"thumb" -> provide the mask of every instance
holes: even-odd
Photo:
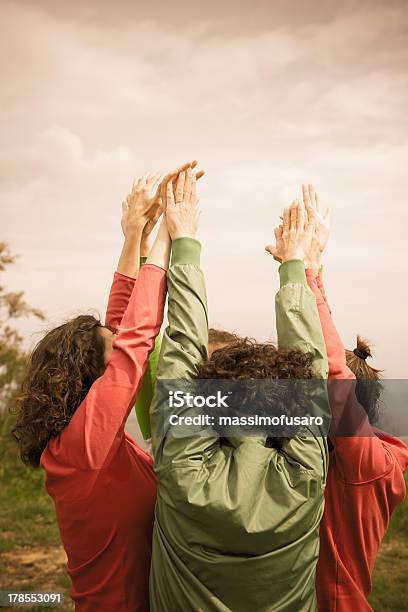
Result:
[[[272,245],[267,245],[265,248],[266,251],[271,254],[276,261],[281,262],[281,259],[276,248]]]

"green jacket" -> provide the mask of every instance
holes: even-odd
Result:
[[[216,437],[166,438],[158,436],[158,394],[151,405],[152,443],[158,482],[158,492],[155,517],[150,585],[151,612],[226,612],[307,611],[316,609],[315,570],[319,549],[319,525],[324,509],[324,489],[328,465],[327,439],[318,431],[315,436],[291,438],[281,451],[265,446],[265,438],[255,437],[223,441]],[[184,238],[174,241],[172,260],[168,275],[168,326],[164,335],[158,367],[158,379],[183,379],[196,377],[197,366],[207,355],[208,329],[205,281],[199,266],[200,244],[194,240]],[[315,298],[307,285],[303,262],[295,261],[283,264],[280,269],[281,288],[276,298],[278,341],[280,346],[301,348],[312,353],[317,378],[327,378],[327,358]],[[324,384],[313,399],[329,419],[329,406]]]
[[[158,359],[160,351],[161,343],[160,335],[158,335],[155,340],[154,348],[149,357],[148,364],[142,380],[142,384],[135,402],[135,410],[140,430],[145,441],[151,437],[150,420],[149,414],[150,406],[154,393],[155,384]],[[140,267],[146,263],[147,257],[143,256],[140,259]]]

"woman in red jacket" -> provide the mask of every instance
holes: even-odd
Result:
[[[377,407],[381,389],[378,380],[378,371],[370,370],[364,360],[369,353],[361,340],[354,352],[346,351],[332,319],[319,272],[321,255],[328,238],[328,225],[319,214],[316,195],[313,188],[304,186],[303,195],[306,207],[313,206],[318,214],[319,221],[315,240],[309,257],[307,275],[309,285],[316,298],[327,349],[329,368],[329,391],[333,418],[332,423],[331,450],[327,484],[325,493],[326,505],[320,529],[320,552],[317,570],[317,591],[319,610],[344,612],[373,610],[367,601],[372,585],[372,573],[382,539],[388,527],[391,516],[397,505],[402,502],[406,494],[404,474],[408,467],[408,448],[402,441],[373,427],[378,414]]]
[[[143,238],[151,229],[159,213],[161,190],[188,164],[164,178],[154,198],[148,194],[158,180],[158,175],[144,177],[137,182],[123,207],[122,227],[125,235],[124,245],[110,294],[105,325],[90,315],[79,316],[52,330],[38,343],[31,356],[21,395],[18,401],[19,415],[14,431],[23,461],[34,466],[41,464],[46,473],[46,489],[54,499],[61,538],[68,557],[68,572],[72,581],[71,594],[79,611],[148,611],[148,584],[156,487],[156,479],[150,458],[123,430],[136,397],[149,356],[162,323],[166,291],[166,270],[168,266],[170,243],[166,223],[162,223],[146,264],[139,270],[140,245]]]

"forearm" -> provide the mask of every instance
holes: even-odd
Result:
[[[142,234],[140,249],[140,257],[148,259],[147,258],[149,254],[150,250],[150,244],[149,237],[144,231]]]
[[[322,378],[327,378],[328,368],[326,350],[315,298],[308,286],[303,262],[299,260],[292,260],[281,265],[279,270],[280,278],[280,289],[276,297],[276,321],[279,347],[300,349],[311,354],[315,376]]]
[[[323,279],[323,265],[320,265],[320,267],[316,276],[316,281],[324,300],[327,304],[330,312],[330,305],[329,305],[325,291]]]
[[[117,272],[131,278],[137,278],[140,265],[140,253],[141,241],[143,230],[143,225],[140,226],[129,232],[125,238],[117,268]]]
[[[171,248],[171,240],[168,231],[165,217],[163,217],[156,238],[147,258],[147,263],[155,265],[165,270],[168,270]]]
[[[168,316],[169,324],[163,336],[161,354],[159,359],[157,375],[158,380],[157,385],[159,390],[162,381],[185,381],[196,377],[199,364],[207,357],[208,333],[207,302],[204,277],[199,267],[200,253],[200,245],[196,240],[189,238],[181,238],[173,241],[173,252],[171,265],[168,274]],[[201,435],[189,436],[176,438],[167,426],[164,417],[168,408],[162,394],[157,390],[151,406],[152,446],[155,459],[155,466],[157,471],[171,464],[187,461],[191,455],[202,454],[218,441]]]
[[[84,401],[75,413],[69,425],[63,433],[65,447],[72,461],[83,463],[94,468],[104,467],[113,455],[121,441],[125,423],[140,387],[141,381],[147,365],[148,357],[153,348],[155,338],[161,328],[166,292],[166,279],[165,270],[152,266],[145,266],[136,283],[119,331],[113,342],[113,352],[103,375],[94,382]]]
[[[281,265],[279,270],[281,287],[276,297],[276,319],[279,348],[300,350],[311,355],[315,377],[322,380],[318,382],[310,381],[311,400],[310,415],[323,417],[323,426],[309,426],[310,433],[305,437],[295,437],[290,439],[285,448],[285,452],[302,465],[309,462],[320,476],[325,477],[328,467],[328,451],[326,438],[330,420],[330,407],[325,379],[327,378],[327,356],[315,299],[307,284],[303,261],[293,260]]]
[[[345,354],[345,348],[333,320],[326,300],[319,287],[318,282],[319,271],[315,270],[309,269],[306,272],[306,276],[309,287],[315,296],[324,339],[327,352],[329,371],[329,378],[346,379],[355,378],[347,366]]]
[[[115,271],[109,295],[105,319],[105,325],[114,330],[118,329],[126,309],[133,290],[136,279]],[[147,257],[141,255],[139,268],[146,263]]]

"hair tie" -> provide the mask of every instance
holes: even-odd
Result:
[[[353,351],[354,354],[358,357],[364,360],[366,360],[368,355],[362,352],[357,348],[356,347]]]

